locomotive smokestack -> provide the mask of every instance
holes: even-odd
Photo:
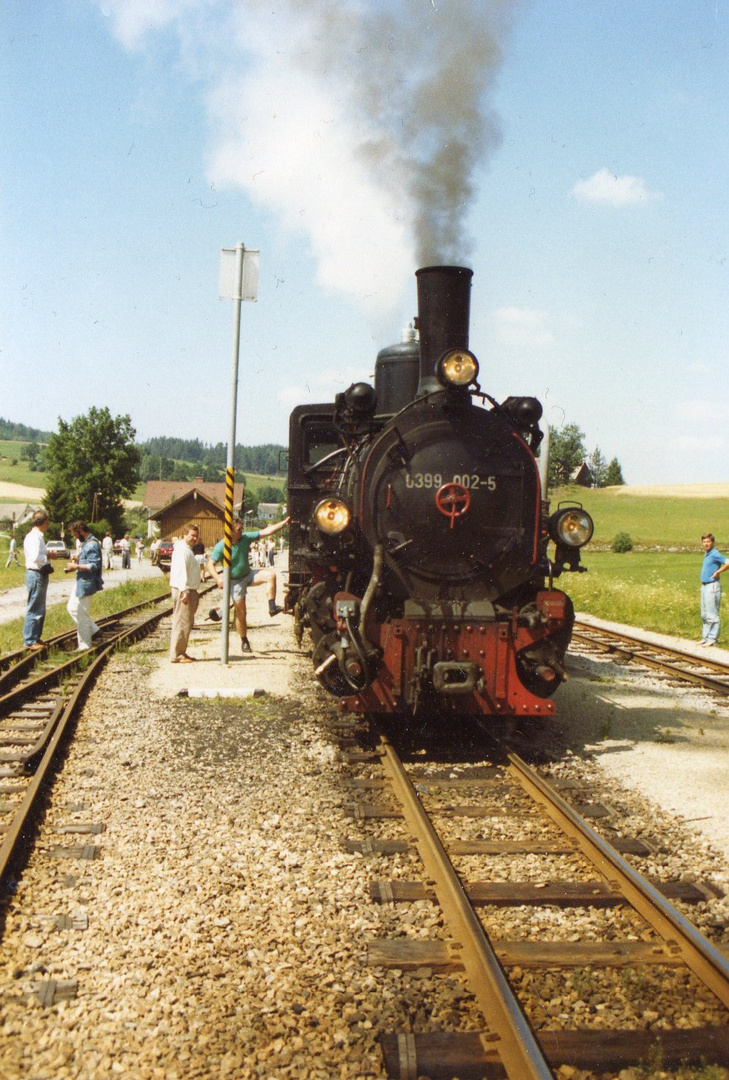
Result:
[[[456,266],[433,266],[416,270],[418,293],[418,324],[420,336],[420,378],[417,397],[442,389],[435,375],[437,364],[445,352],[451,349],[467,349],[469,340],[470,293],[473,270],[468,268]]]

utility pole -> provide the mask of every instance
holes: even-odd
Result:
[[[259,250],[246,250],[244,244],[239,242],[234,249],[221,249],[219,294],[221,299],[234,300],[234,326],[232,356],[232,378],[230,424],[227,456],[224,531],[223,588],[221,638],[221,663],[227,664],[229,657],[229,643],[232,535],[233,520],[236,430],[238,375],[240,346],[241,305],[243,300],[257,301]]]

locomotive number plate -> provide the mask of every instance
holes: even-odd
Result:
[[[456,484],[471,491],[484,490],[492,492],[497,489],[497,481],[495,475],[483,476],[476,474],[455,474],[449,479],[445,479],[441,473],[417,472],[412,474],[406,474],[405,479],[407,488],[426,489],[439,489],[446,483]]]

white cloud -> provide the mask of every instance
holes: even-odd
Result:
[[[400,204],[382,187],[374,183],[357,158],[362,129],[356,133],[333,95],[314,83],[304,72],[281,69],[274,51],[261,55],[248,75],[222,82],[208,104],[220,130],[207,170],[216,187],[241,187],[258,206],[265,207],[287,232],[307,236],[317,261],[318,282],[327,289],[355,294],[362,306],[396,304],[413,271],[414,255]]]
[[[533,309],[514,307],[499,308],[495,313],[495,317],[497,328],[503,342],[508,345],[521,346],[541,347],[551,344],[554,340],[553,334],[548,324],[548,315],[545,311]]]
[[[148,33],[162,29],[200,5],[200,0],[99,0],[102,13],[112,21],[114,34],[126,48],[137,48]]]
[[[578,181],[574,186],[571,193],[578,199],[585,202],[604,203],[617,207],[649,202],[659,198],[661,193],[648,191],[643,178],[627,175],[619,176],[604,167],[588,179]]]

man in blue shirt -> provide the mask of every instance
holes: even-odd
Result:
[[[76,585],[68,601],[67,610],[77,626],[78,651],[84,651],[91,648],[92,638],[99,633],[100,629],[91,616],[89,610],[91,596],[103,588],[101,546],[84,521],[79,520],[72,523],[70,527],[72,533],[81,546],[77,553],[65,568],[65,573],[76,572]]]
[[[729,568],[729,559],[720,553],[715,547],[715,537],[710,533],[702,535],[702,542],[705,554],[701,570],[701,616],[703,628],[701,644],[707,647],[714,646],[718,638],[720,629],[720,606],[722,590],[718,577]]]

